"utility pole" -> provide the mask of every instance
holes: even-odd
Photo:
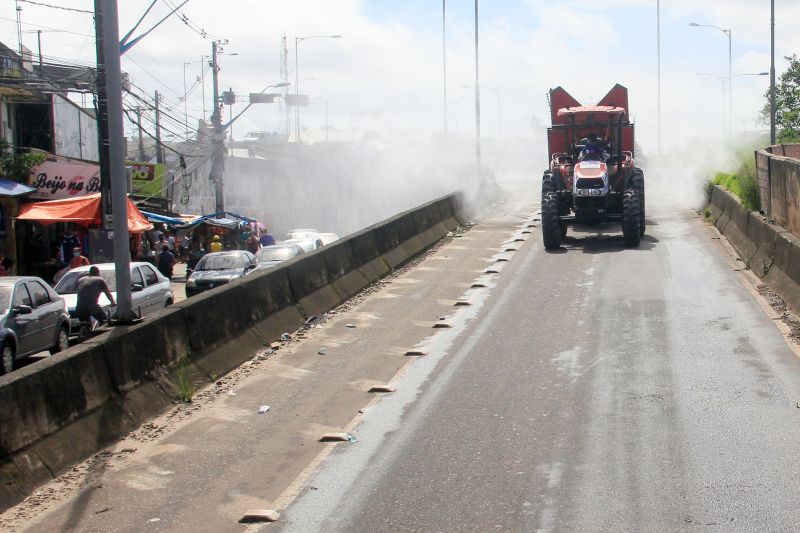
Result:
[[[212,162],[210,179],[214,182],[215,188],[215,213],[224,213],[224,190],[223,183],[224,161],[225,153],[223,132],[221,120],[221,114],[219,92],[218,69],[218,49],[217,42],[212,42],[212,60],[211,64],[212,70],[213,100],[213,110],[211,118],[213,130],[212,144],[213,148]]]
[[[94,0],[97,47],[98,87],[99,129],[101,133],[101,184],[104,180],[110,185],[112,213],[116,214],[113,218],[113,238],[117,295],[116,319],[121,323],[130,322],[134,317],[132,310],[129,241],[127,207],[127,180],[125,164],[126,152],[123,117],[119,33],[117,5],[117,0]],[[102,175],[102,170],[106,170],[106,175]]]
[[[143,138],[142,132],[141,117],[141,108],[137,106],[135,110],[137,118],[138,138],[138,149],[139,157],[138,161],[145,162],[145,156]]]
[[[661,43],[660,36],[660,0],[657,0],[657,131],[657,147],[659,157],[662,153],[662,119],[661,96],[661,56],[660,47]]]
[[[281,107],[281,124],[285,123],[286,131],[286,139],[288,140],[291,134],[291,114],[287,102],[287,97],[289,93],[288,72],[288,52],[286,35],[284,34],[281,40],[280,65],[281,81],[284,85],[283,103]]]
[[[479,11],[478,0],[475,0],[475,98],[476,120],[476,161],[479,183],[483,183],[482,175],[481,152],[480,114],[480,92],[479,69]]]
[[[446,50],[446,0],[442,0],[442,47],[443,69],[443,100],[444,122],[444,133],[446,138],[448,132],[448,120],[447,97],[447,73]]]
[[[40,68],[41,68],[43,64],[42,51],[41,38],[42,30],[37,30],[37,34],[38,54],[39,64]]]
[[[160,117],[160,95],[158,90],[156,90],[154,95],[155,105],[155,123],[156,157],[156,161],[159,165],[164,163],[164,155],[162,147]]]
[[[775,17],[774,0],[771,0],[771,55],[770,78],[770,145],[776,145],[776,87],[775,64]]]

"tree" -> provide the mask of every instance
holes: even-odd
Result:
[[[46,157],[42,153],[30,152],[16,154],[12,146],[4,139],[0,139],[0,177],[4,177],[22,183],[28,183],[30,174],[33,168],[45,161]]]
[[[776,128],[776,140],[780,143],[800,142],[800,59],[795,53],[790,57],[785,57],[789,62],[789,67],[780,77],[776,84],[775,102],[776,110],[775,124]],[[761,112],[761,116],[768,125],[770,118],[769,89],[765,95],[767,102]]]

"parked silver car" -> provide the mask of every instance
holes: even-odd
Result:
[[[0,277],[0,345],[0,373],[4,374],[12,371],[16,360],[47,350],[52,354],[66,349],[69,345],[69,317],[65,300],[60,296],[43,280],[37,277]]]
[[[171,282],[149,263],[143,262],[130,262],[132,290],[132,309],[140,315],[145,316],[174,302],[174,297]],[[55,286],[55,291],[65,298],[70,315],[74,314],[77,301],[77,284],[78,280],[88,274],[89,268],[96,266],[100,271],[100,275],[107,283],[112,294],[116,300],[116,276],[114,263],[104,263],[88,266],[82,266],[71,270],[64,275]],[[101,294],[98,303],[104,310],[113,314],[114,310],[105,295]],[[71,322],[73,326],[77,326],[78,322],[77,318],[73,317]]]

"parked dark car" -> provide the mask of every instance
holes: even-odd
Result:
[[[52,355],[68,348],[70,323],[65,300],[59,295],[43,280],[37,277],[0,277],[0,373],[7,373],[13,370],[15,361],[48,349]]]
[[[240,250],[208,253],[200,259],[195,268],[188,277],[186,283],[186,296],[190,297],[206,290],[212,289],[249,274],[255,271],[258,265],[254,255],[248,251]]]
[[[256,258],[259,269],[264,269],[272,267],[282,262],[293,258],[304,253],[303,249],[299,246],[294,244],[282,244],[263,247],[256,252]]]

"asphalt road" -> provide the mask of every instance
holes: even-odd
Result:
[[[580,228],[557,254],[544,252],[538,233],[517,252],[477,314],[464,322],[463,331],[430,353],[439,363],[429,372],[412,370],[397,381],[399,391],[411,389],[412,394],[388,396],[368,410],[355,433],[359,443],[340,445],[283,517],[285,531],[669,531],[698,529],[724,531],[795,531],[800,529],[798,446],[800,439],[800,361],[747,285],[725,247],[692,211],[651,207],[647,237],[638,249],[625,249],[615,229]]]
[[[538,227],[528,228],[538,207],[530,181],[509,184],[509,199],[468,231],[331,315],[321,326],[299,333],[275,354],[248,364],[196,395],[193,405],[176,407],[110,449],[38,491],[37,497],[0,516],[0,529],[92,531],[538,531],[789,531],[800,530],[799,475],[795,453],[800,437],[800,361],[716,234],[692,210],[650,204],[647,236],[638,249],[626,249],[617,228],[577,228],[557,253],[544,252]],[[282,516],[277,524],[244,526],[237,521],[247,509],[278,509]],[[349,431],[358,441],[329,444],[317,442],[328,431]],[[397,389],[389,395],[369,394],[367,388],[387,381]],[[418,358],[403,355],[411,347],[427,354]],[[257,414],[263,404],[272,406],[268,414]]]

